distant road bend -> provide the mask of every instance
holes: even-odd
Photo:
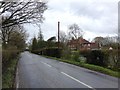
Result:
[[[16,87],[19,88],[89,88],[95,90],[95,88],[118,88],[118,78],[113,77],[106,75],[93,71],[86,69],[73,65],[62,62],[55,60],[50,59],[37,55],[31,53],[26,51],[21,54],[21,57],[18,63],[17,73],[16,82]]]

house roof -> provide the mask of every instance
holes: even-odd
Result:
[[[70,44],[74,44],[78,43],[83,44],[89,44],[90,42],[86,40],[81,37],[80,38],[71,40],[67,43]]]
[[[87,43],[87,44],[90,43],[90,42],[82,38],[79,38],[79,42],[82,44],[83,42],[84,44]]]

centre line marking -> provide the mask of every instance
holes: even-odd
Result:
[[[48,67],[52,67],[52,66],[46,63],[42,62],[40,63],[42,63],[48,66]]]
[[[66,64],[67,63],[61,62],[58,63]]]
[[[92,89],[95,90],[94,88],[88,85],[83,82],[82,82],[75,78],[63,72],[60,72],[63,74],[76,81],[86,86],[87,87]]]

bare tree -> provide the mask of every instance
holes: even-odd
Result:
[[[60,41],[60,45],[62,48],[66,48],[66,46],[68,42],[67,34],[63,31],[60,31],[59,36]]]
[[[17,30],[12,31],[9,37],[9,40],[8,44],[9,46],[13,45],[11,46],[16,46],[18,50],[19,49],[22,49],[20,50],[25,49],[26,45],[26,42],[25,42],[27,38],[27,34],[25,30],[21,27],[22,28],[20,28]]]
[[[41,25],[39,24],[37,25],[39,29],[38,35],[37,39],[38,37],[38,41],[43,41],[44,39],[44,37],[41,29]]]
[[[0,36],[2,38],[2,45],[3,45],[3,47],[5,47],[10,44],[13,40],[17,40],[17,38],[21,38],[21,42],[14,42],[14,43],[21,43],[24,40],[24,41],[27,39],[28,35],[24,29],[23,26],[20,25],[18,26],[18,25],[14,25],[14,26],[7,27],[1,30],[1,33],[0,33],[1,35]],[[19,34],[17,35],[17,34]],[[13,37],[13,36],[15,36]],[[14,39],[12,40],[12,39]]]
[[[0,15],[2,18],[2,23],[1,21],[2,27],[3,28],[8,27],[14,25],[22,24],[27,23],[32,23],[30,22],[34,23],[38,22],[40,23],[44,20],[43,15],[44,12],[47,8],[47,6],[45,2],[31,2],[31,0],[27,1],[29,2],[1,2],[0,5]]]
[[[9,44],[9,39],[11,35],[12,32],[16,30],[21,28],[22,27],[21,24],[28,23],[42,23],[43,19],[44,21],[43,15],[44,11],[48,8],[47,7],[46,3],[41,1],[42,2],[32,2],[32,0],[30,0],[26,2],[14,2],[6,1],[8,2],[2,1],[0,3],[0,36],[2,40],[3,46],[7,44],[8,42]]]
[[[83,32],[81,28],[76,24],[73,24],[69,26],[69,34],[71,38],[74,37],[72,38],[78,39],[78,38],[83,36]]]
[[[16,27],[5,27],[7,28],[2,29],[4,28],[1,29],[0,35],[1,41],[2,39],[3,46],[7,44],[9,41],[10,36],[12,32],[12,31],[16,30],[14,28]]]
[[[66,32],[60,31],[59,38],[60,38],[60,42],[65,43],[67,39],[67,35],[64,33]]]
[[[76,24],[73,24],[69,26],[69,33],[68,31],[69,37],[70,39],[74,38],[76,41],[76,48],[77,50],[81,47],[78,45],[80,45],[79,41],[79,37],[82,37],[83,36],[83,32],[81,28]]]

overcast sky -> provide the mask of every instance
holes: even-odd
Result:
[[[45,41],[46,40],[51,37],[57,35],[57,22],[60,21],[60,30],[66,32],[67,34],[68,29],[68,25],[70,25],[74,23],[78,24],[80,28],[84,31],[84,33],[83,37],[88,40],[90,39],[91,41],[94,37],[99,36],[104,36],[102,37],[108,36],[112,36],[117,35],[118,31],[118,1],[120,0],[48,0],[48,9],[44,14],[45,19],[43,24],[41,26],[44,37]],[[25,27],[28,32],[30,36],[29,39],[38,33],[38,28],[34,25],[26,25],[26,27]]]

